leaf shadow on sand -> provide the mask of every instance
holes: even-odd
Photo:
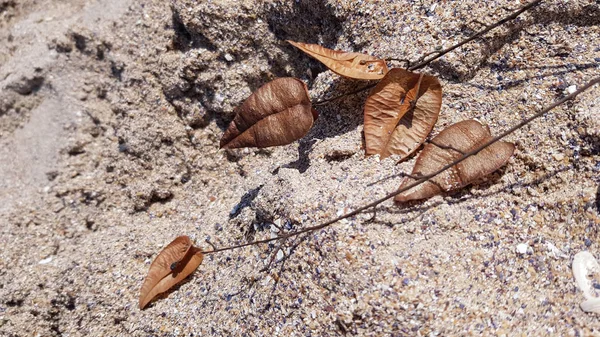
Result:
[[[480,194],[475,195],[471,192],[474,190],[486,191],[499,182],[502,176],[502,169],[481,183],[474,183],[454,193],[445,193],[440,195],[445,196],[453,196],[448,200],[439,200],[423,206],[424,201],[412,201],[401,205],[387,206],[379,206],[377,210],[389,214],[398,215],[416,212],[418,213],[408,218],[403,218],[396,222],[385,221],[376,219],[371,222],[393,227],[399,225],[399,223],[405,223],[416,220],[428,211],[434,209],[438,206],[445,203],[452,205],[460,204],[466,201],[483,198],[490,197],[502,192],[510,194],[513,189],[517,187],[521,188],[536,187],[543,183],[547,180],[558,175],[560,173],[568,171],[573,167],[563,167],[559,169],[548,173],[543,176],[535,179],[529,182],[517,182],[506,185],[499,190],[495,190]]]

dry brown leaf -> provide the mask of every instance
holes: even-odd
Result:
[[[278,78],[262,86],[249,97],[244,102],[236,111],[235,117],[222,137],[220,144],[220,148],[265,147],[283,145],[291,143],[301,138],[309,131],[318,115],[317,111],[312,108],[307,88],[305,83],[295,78]]]
[[[415,187],[396,196],[394,200],[400,202],[429,198],[442,192],[459,189],[495,171],[507,163],[515,148],[512,143],[504,142],[496,142],[483,150],[446,170],[429,180]],[[428,144],[424,148],[417,158],[411,176],[416,177],[433,173],[469,152],[490,141],[492,137],[488,127],[481,124],[475,120],[465,120],[450,126],[445,129]],[[415,182],[413,178],[405,177],[399,188]]]
[[[365,102],[364,115],[364,131],[366,151],[367,155],[379,154],[382,159],[394,154],[405,158],[418,149],[428,136],[437,120],[441,107],[442,91],[441,86],[436,77],[412,72],[396,68],[389,71],[383,80],[374,88]]]
[[[309,44],[287,40],[289,43],[321,62],[338,75],[356,79],[371,80],[375,80],[383,78],[388,71],[387,65],[385,60],[379,59],[370,55],[352,52],[348,52],[333,50],[314,44]]]
[[[162,250],[152,263],[140,291],[139,304],[139,308],[142,309],[157,295],[166,291],[184,279],[189,275],[196,270],[203,260],[203,255],[200,249],[193,246],[191,240],[186,236],[179,236]]]

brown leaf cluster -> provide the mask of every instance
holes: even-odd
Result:
[[[364,54],[332,50],[316,45],[288,41],[293,45],[320,61],[337,74],[351,78],[367,80],[382,79],[369,94],[364,106],[364,131],[366,155],[379,155],[382,159],[396,154],[404,159],[416,152],[425,141],[438,119],[442,101],[442,90],[439,80],[433,76],[401,69],[388,69],[385,60]],[[318,116],[317,110],[313,109],[306,84],[297,78],[279,78],[265,84],[248,97],[236,110],[236,114],[220,141],[220,148],[266,147],[290,144],[307,134]],[[428,198],[437,194],[461,188],[493,172],[505,164],[514,153],[514,145],[506,142],[497,142],[425,182],[396,196],[394,201],[401,202]],[[409,185],[421,176],[433,173],[486,143],[492,138],[489,128],[474,120],[467,120],[455,124],[442,131],[425,146],[417,159],[411,175],[402,181],[400,188]],[[180,236],[164,248],[152,263],[140,291],[139,304],[140,309],[146,307],[151,300],[183,280],[197,269],[203,259],[203,252],[194,246],[188,236]]]
[[[369,95],[364,107],[366,155],[378,154],[382,159],[395,154],[405,158],[415,152],[428,136],[437,120],[441,108],[442,88],[436,77],[400,69],[388,69],[384,60],[363,54],[331,50],[317,45],[288,41],[306,53],[322,62],[333,71],[343,76],[359,79],[382,79]],[[495,171],[507,163],[516,148],[513,144],[499,140],[600,82],[600,78],[596,78],[568,96],[523,121],[497,137],[492,137],[488,127],[472,119],[459,122],[444,129],[425,146],[417,158],[411,175],[405,178],[397,191],[335,219],[282,236],[235,245],[206,252],[208,254],[284,239],[307,232],[322,229],[342,219],[348,218],[377,205],[395,195],[396,202],[424,199],[440,193],[459,189]],[[220,148],[263,147],[288,144],[304,136],[309,131],[318,113],[312,108],[306,84],[295,78],[283,78],[269,82],[255,92],[239,107],[233,120],[221,140]],[[166,291],[195,271],[203,260],[203,252],[194,246],[188,236],[180,236],[164,248],[152,263],[140,291],[139,306],[142,310],[155,296]],[[541,2],[536,0],[495,24],[488,27],[465,41],[445,50],[438,57],[452,50],[509,19],[513,19],[526,9],[531,8]],[[581,304],[583,311],[599,311],[600,301],[594,299]],[[572,267],[575,273],[577,260],[577,255]],[[427,64],[431,59],[418,65]]]
[[[318,45],[289,41],[292,45],[321,62],[337,74],[351,78],[366,80],[382,79],[369,94],[364,107],[364,134],[366,155],[378,155],[383,159],[396,154],[403,161],[416,152],[426,140],[438,119],[442,103],[442,88],[438,79],[433,76],[397,68],[389,70],[385,61],[370,55],[328,49]],[[312,108],[307,86],[296,78],[280,78],[266,84],[253,93],[236,111],[236,115],[221,139],[221,148],[264,147],[288,144],[301,138],[309,131],[319,114]],[[432,180],[423,184],[416,190],[396,196],[396,202],[427,198],[438,193],[462,187],[504,165],[513,152],[512,143],[497,143]],[[413,174],[426,174],[449,163],[466,150],[480,145],[491,137],[488,129],[474,120],[459,123],[441,132],[434,140],[445,147],[443,149],[429,143],[417,160]]]
[[[139,308],[142,309],[147,306],[154,297],[168,290],[194,272],[203,261],[203,252],[198,248],[193,246],[192,242],[188,236],[179,236],[163,249],[154,260],[151,265],[140,291],[139,302]]]

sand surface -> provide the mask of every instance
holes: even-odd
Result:
[[[284,41],[288,39],[384,57],[415,60],[434,49],[448,47],[524,4],[519,1],[266,1],[0,0],[0,336],[368,336],[529,335],[600,336],[600,318],[579,309],[584,297],[574,282],[571,266],[574,254],[586,249],[600,259],[600,88],[596,87],[507,138],[516,144],[516,153],[502,170],[458,192],[399,207],[388,201],[372,211],[296,239],[209,255],[191,278],[141,312],[137,307],[139,289],[155,254],[178,235],[187,235],[208,251],[207,239],[220,247],[315,225],[394,191],[415,162],[414,157],[396,166],[395,158],[365,157],[362,141],[364,92],[316,108],[321,115],[307,136],[291,145],[269,149],[218,150],[218,142],[236,107],[257,88],[276,77],[293,76],[307,82],[313,101],[357,89],[366,83],[341,78]],[[546,1],[533,11],[429,65],[423,71],[439,77],[444,90],[441,114],[432,135],[458,121],[477,117],[496,135],[600,74],[600,5],[597,1]]]

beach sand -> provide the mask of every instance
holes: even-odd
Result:
[[[443,336],[600,335],[599,315],[584,313],[578,305],[585,299],[574,281],[571,266],[574,254],[586,249],[600,259],[600,87],[593,88],[506,138],[517,146],[515,154],[501,170],[457,192],[398,207],[389,200],[371,211],[304,236],[205,256],[204,262],[188,280],[141,311],[138,307],[139,290],[154,256],[178,235],[187,235],[203,249],[241,243],[319,224],[394,191],[415,163],[415,156],[397,165],[397,158],[365,157],[363,147],[363,106],[367,91],[315,107],[321,114],[305,138],[286,146],[263,149],[218,150],[219,141],[237,106],[256,89],[274,78],[292,76],[305,81],[314,102],[362,87],[370,82],[343,79],[284,41],[314,42],[332,49],[361,52],[381,57],[416,60],[426,53],[455,44],[525,4],[520,1],[216,1],[0,0],[0,336]],[[600,6],[597,1],[544,1],[541,5],[421,69],[439,78],[443,88],[442,110],[431,136],[461,120],[476,118],[498,134],[600,74]]]

